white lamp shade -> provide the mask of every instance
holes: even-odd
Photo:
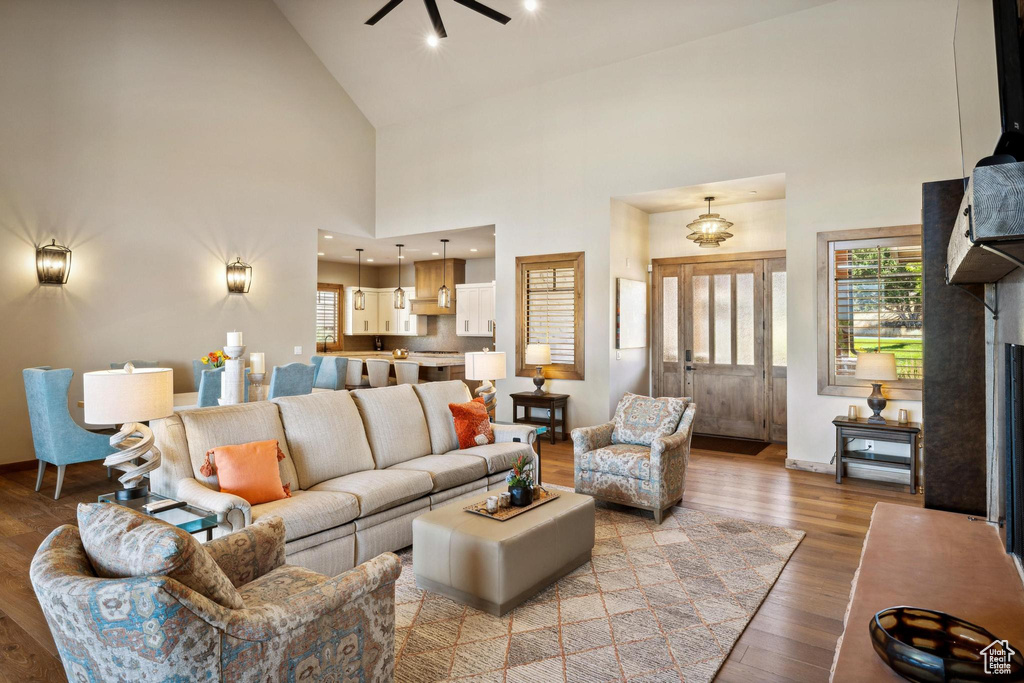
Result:
[[[549,344],[528,344],[525,351],[525,363],[529,365],[546,365],[551,363],[551,353]]]
[[[470,352],[465,354],[465,375],[468,380],[489,380],[504,379],[506,375],[506,354],[502,352]]]
[[[83,374],[84,388],[85,422],[92,424],[121,424],[162,418],[173,414],[173,370],[169,368],[137,368],[131,374],[122,369],[90,372]]]
[[[895,355],[891,353],[861,353],[857,355],[855,378],[865,380],[872,380],[876,382],[897,380]]]

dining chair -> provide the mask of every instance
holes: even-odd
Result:
[[[296,362],[281,366],[274,366],[272,373],[268,395],[269,400],[280,397],[308,394],[312,393],[314,382],[315,366]]]
[[[362,387],[369,386],[369,382],[363,370],[364,366],[364,361],[360,358],[350,358],[346,359],[347,363],[345,384],[347,388],[356,389]]]
[[[403,360],[396,360],[394,363],[397,384],[419,384],[419,375],[420,365],[417,361]]]
[[[127,363],[131,363],[136,368],[155,368],[159,367],[159,361],[143,360],[126,360],[128,361],[114,362],[110,363],[110,369],[114,370],[123,368]]]
[[[389,376],[390,373],[391,361],[386,359],[374,358],[366,359],[367,373],[369,380],[370,386],[375,388],[387,386],[393,382]]]
[[[192,363],[194,386],[194,391],[199,391],[203,372],[205,370],[210,369],[208,365],[204,364],[201,360],[193,360]]]
[[[67,464],[101,460],[118,450],[109,445],[109,436],[92,432],[83,428],[72,419],[68,407],[68,391],[73,375],[72,369],[52,369],[48,366],[23,369],[23,376],[35,454],[39,462],[35,491],[40,491],[47,463],[57,466],[57,481],[54,499],[59,499]]]
[[[218,368],[207,368],[202,371],[198,391],[198,397],[196,407],[209,407],[218,405],[222,387],[221,382],[226,368],[222,366]],[[244,384],[244,400],[248,403],[249,391],[248,376]],[[250,368],[245,368],[246,375],[250,374]]]
[[[347,359],[335,356],[312,356],[311,361],[315,368],[314,381],[314,388],[337,390],[344,389],[345,385],[347,369]]]

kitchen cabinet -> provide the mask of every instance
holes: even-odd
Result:
[[[456,316],[456,331],[458,336],[492,336],[494,327],[495,301],[495,282],[488,283],[464,284],[456,286],[457,297],[455,302]]]
[[[427,322],[425,317],[416,315],[411,312],[411,301],[407,295],[405,309],[394,309],[392,288],[363,288],[366,299],[364,311],[354,310],[354,288],[347,288],[345,296],[344,325],[344,334],[352,336],[375,336],[379,335],[398,336],[419,336],[427,334]]]

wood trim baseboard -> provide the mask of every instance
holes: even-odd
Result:
[[[9,473],[34,469],[37,467],[38,460],[34,459],[21,461],[0,464],[0,475],[8,474]]]
[[[835,465],[827,462],[794,459],[788,457],[785,462],[785,468],[790,469],[825,474],[830,474],[835,475]]]
[[[767,250],[763,251],[732,253],[710,254],[652,259],[652,264],[661,266],[685,264],[726,262],[731,261],[756,260],[779,258],[786,258],[786,250]]]

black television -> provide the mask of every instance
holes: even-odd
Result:
[[[1024,160],[1024,8],[1024,0],[958,0],[954,45],[962,149],[965,177],[977,165]]]

